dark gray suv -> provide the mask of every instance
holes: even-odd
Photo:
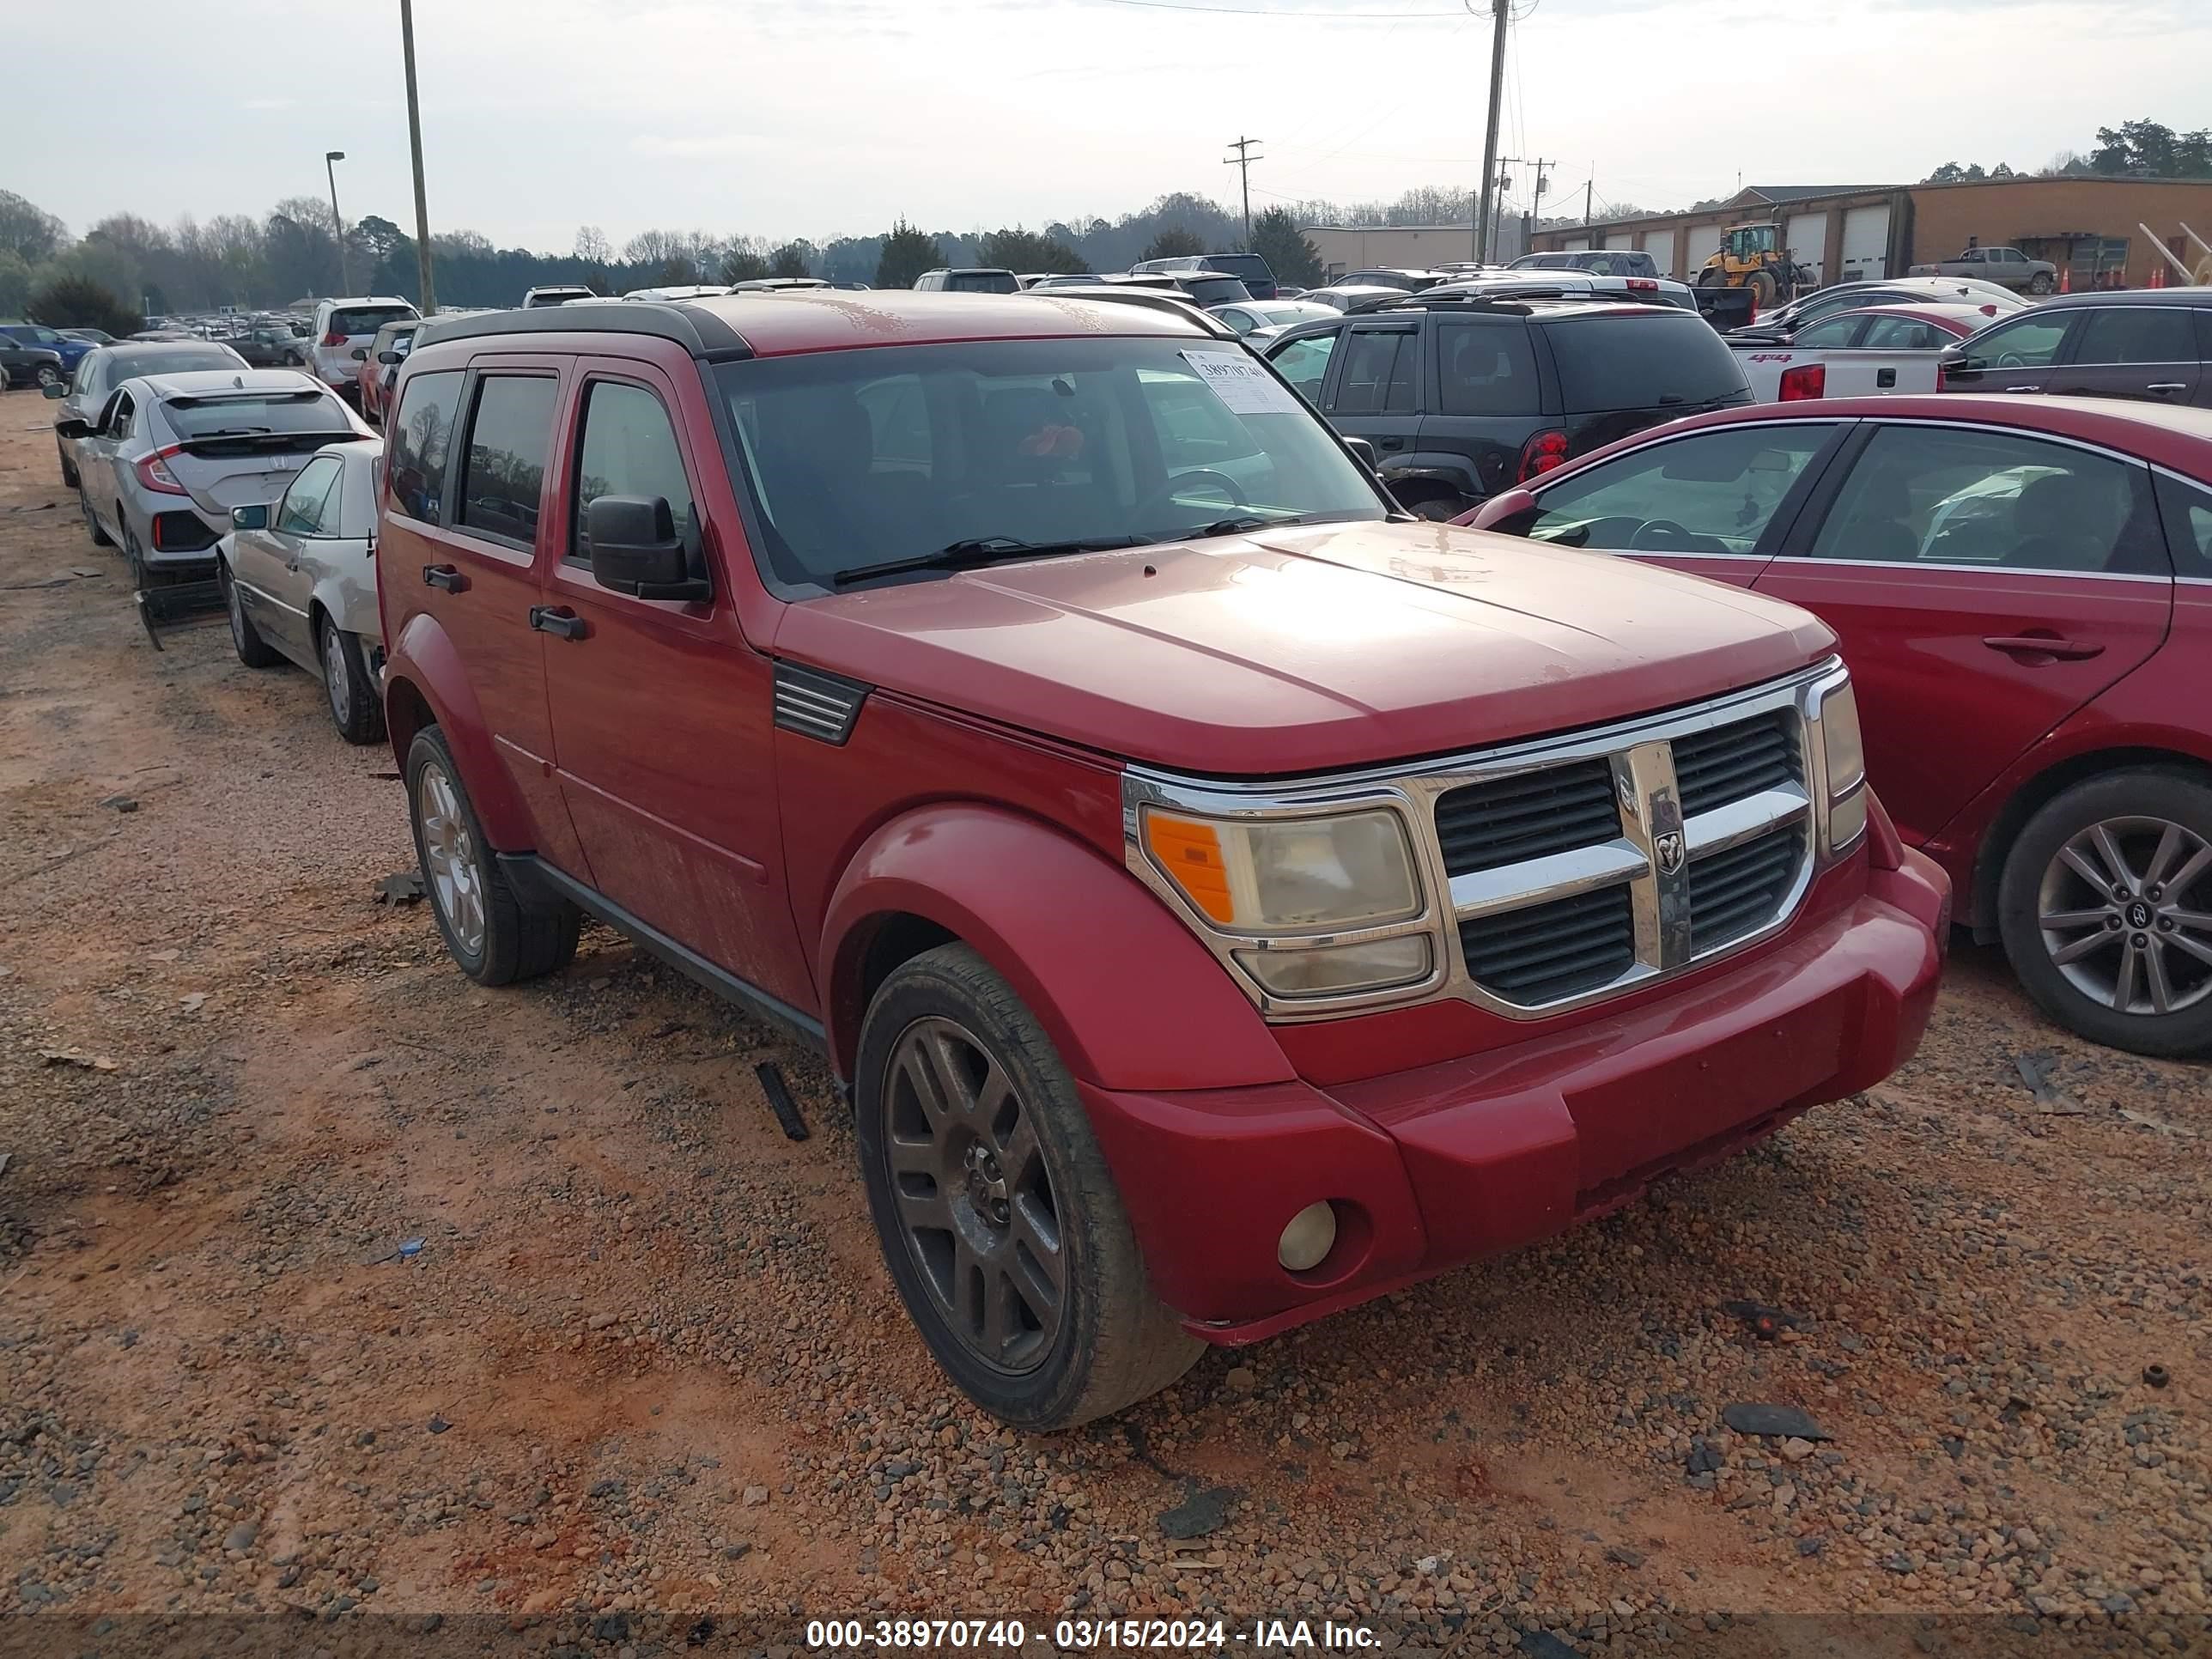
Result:
[[[1478,501],[1642,428],[1703,410],[1753,401],[1734,353],[1698,315],[1669,307],[1580,299],[1416,296],[1283,331],[1263,354],[1344,435],[1371,445],[1380,475],[1405,508],[1424,518],[1448,520]]]

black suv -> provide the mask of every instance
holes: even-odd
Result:
[[[1344,435],[1371,445],[1379,473],[1403,507],[1424,518],[1448,520],[1479,501],[1642,428],[1703,410],[1753,401],[1734,353],[1697,315],[1671,307],[1589,300],[1468,297],[1407,298],[1285,331],[1263,354]]]

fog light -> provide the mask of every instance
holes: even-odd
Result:
[[[1298,1212],[1284,1229],[1279,1243],[1278,1256],[1280,1266],[1291,1272],[1308,1272],[1324,1261],[1334,1246],[1337,1234],[1337,1221],[1334,1208],[1327,1200],[1313,1204]]]

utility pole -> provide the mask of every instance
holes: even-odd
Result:
[[[1556,165],[1556,161],[1540,158],[1500,157],[1499,188],[1502,194],[1511,190],[1511,175],[1503,170],[1512,166],[1531,166],[1536,170],[1528,206],[1522,215],[1522,253],[1531,251],[1535,220],[1541,205],[1541,199],[1549,189],[1548,169]],[[1501,203],[1499,224],[1502,228],[1504,208]]]
[[[1474,229],[1474,258],[1479,263],[1487,263],[1490,221],[1496,181],[1504,67],[1510,0],[1492,0],[1494,26],[1481,187]]]
[[[342,292],[351,289],[346,252],[346,243],[344,222],[340,213],[335,182],[334,166],[337,161],[345,159],[345,153],[339,150],[326,151],[326,173],[328,177],[340,270],[340,285]]]
[[[435,314],[432,254],[428,221],[410,0],[399,0],[412,165],[421,314],[427,318]]]
[[[1583,224],[1586,227],[1593,222],[1594,174],[1586,180],[1585,193],[1585,208]]]
[[[1249,167],[1252,161],[1265,158],[1249,154],[1250,147],[1264,141],[1255,138],[1241,137],[1227,146],[1237,152],[1236,156],[1224,158],[1224,164],[1238,166],[1243,185],[1243,207],[1245,248],[1249,251],[1252,241],[1252,217],[1249,199]]]

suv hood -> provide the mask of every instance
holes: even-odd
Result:
[[[1808,612],[1740,590],[1642,564],[1442,524],[1370,522],[1307,527],[1010,564],[802,602],[787,607],[775,633],[775,653],[925,701],[1133,760],[1200,775],[1258,776],[1340,769],[1451,751],[1619,720],[1744,687],[1815,663],[1834,649],[1834,635]]]

